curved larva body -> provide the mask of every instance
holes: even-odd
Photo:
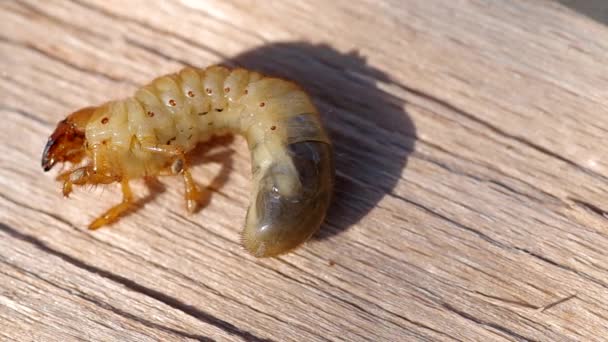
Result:
[[[196,191],[188,171],[187,154],[199,143],[217,134],[234,133],[244,135],[251,152],[253,176],[253,187],[243,235],[243,245],[257,257],[277,255],[297,247],[318,230],[329,204],[333,185],[333,159],[329,140],[323,128],[317,111],[306,93],[293,83],[242,69],[231,70],[217,66],[201,70],[186,68],[175,74],[160,77],[138,90],[133,97],[107,103],[95,108],[85,108],[62,121],[48,143],[43,156],[43,166],[48,170],[56,161],[78,161],[82,158],[76,149],[63,148],[58,152],[58,141],[66,135],[72,136],[71,144],[84,133],[84,152],[91,161],[88,165],[70,172],[65,177],[64,193],[70,193],[72,184],[108,183],[119,180],[123,185],[126,202],[130,202],[129,179],[162,174],[183,174],[186,185],[187,206],[192,210]],[[109,212],[92,224],[95,228],[118,216],[116,212]]]

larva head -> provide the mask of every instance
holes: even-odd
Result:
[[[85,155],[84,143],[85,141],[85,129],[86,125],[96,108],[94,107],[87,107],[70,114],[67,118],[59,122],[55,130],[49,138],[43,152],[41,165],[45,171],[49,171],[57,162],[69,162],[76,163],[80,162]]]
[[[253,193],[252,202],[248,210],[246,224],[243,233],[243,245],[252,254],[257,257],[270,257],[285,253],[298,247],[312,236],[320,227],[324,219],[331,200],[334,180],[334,167],[330,144],[314,141],[304,141],[288,145],[288,150],[295,170],[277,162],[266,169]],[[290,195],[282,194],[279,188],[288,184],[300,184]]]

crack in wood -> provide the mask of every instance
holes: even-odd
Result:
[[[245,306],[258,313],[269,317],[287,325],[292,325],[292,323],[285,321],[276,316],[257,309],[246,303],[239,301],[232,297],[228,297],[212,288],[193,279],[181,273],[171,269],[169,269],[160,264],[147,260],[143,260],[140,256],[129,251],[96,238],[88,234],[84,234],[88,237],[99,243],[101,243],[110,248],[114,248],[126,254],[139,259],[143,262],[151,265],[163,271],[163,272],[175,275],[185,280],[199,285],[204,287],[209,291],[226,300],[234,302],[237,304]],[[49,213],[33,207],[28,206],[24,204],[16,202],[0,193],[0,198],[4,198],[14,204],[46,215],[74,229],[75,231],[80,232],[80,230],[70,222],[53,213]],[[178,217],[205,230],[207,232],[225,241],[233,243],[231,241],[216,233],[205,228],[201,225],[187,218],[172,211],[170,211]],[[188,238],[168,228],[165,229],[176,235],[188,240]],[[308,332],[315,334],[315,331],[311,330]]]
[[[157,300],[200,321],[214,326],[232,335],[238,336],[249,341],[271,341],[258,337],[252,333],[241,329],[232,324],[171,296],[151,288],[142,285],[132,280],[125,277],[97,267],[86,262],[73,257],[65,253],[50,247],[40,240],[30,235],[19,232],[18,230],[0,222],[0,229],[12,237],[30,244],[42,251],[53,255],[74,266],[122,285],[133,291],[140,293]]]
[[[70,0],[73,2],[83,7],[110,18],[119,22],[129,22],[134,23],[151,31],[169,36],[177,40],[202,49],[202,50],[206,51],[215,56],[226,58],[228,58],[218,50],[212,48],[186,37],[178,35],[178,34],[152,26],[149,24],[132,18],[127,16],[121,16],[115,13],[93,5],[85,3],[79,0]]]
[[[28,83],[15,78],[10,75],[2,75],[0,72],[0,78],[7,81],[14,87],[18,87],[22,89],[29,89],[35,92],[40,95],[47,100],[51,102],[59,105],[64,108],[69,108],[74,105],[63,100],[62,97],[56,97],[58,96],[53,97],[53,95],[45,92],[38,88],[32,87],[32,85]],[[3,39],[0,35],[0,41],[3,41]]]
[[[467,163],[472,163],[485,168],[489,171],[497,173],[497,175],[519,182],[530,188],[534,191],[539,193],[551,200],[563,204],[563,200],[560,198],[542,189],[535,186],[535,185],[520,179],[512,177],[493,165],[489,164],[485,164],[479,163],[464,156],[453,152],[453,151],[448,150],[439,145],[435,144],[430,141],[423,139],[418,139],[419,142],[429,146],[449,155],[454,158],[461,160]],[[514,191],[516,194],[520,194],[534,200],[542,203],[543,201],[541,199],[533,197],[530,195],[520,192],[516,192],[510,187],[508,187],[501,182],[497,180],[490,180],[490,182],[497,182],[499,186],[501,185],[506,187],[510,190]],[[414,155],[415,158],[418,155]]]
[[[185,280],[203,287],[209,291],[226,300],[234,302],[239,305],[245,306],[258,313],[269,317],[287,325],[291,325],[294,324],[283,320],[276,316],[257,309],[248,304],[231,297],[228,297],[220,292],[187,276],[180,272],[177,272],[153,261],[142,259],[139,255],[132,252],[98,239],[90,235],[85,233],[85,236],[95,241],[104,245],[109,248],[116,249],[132,257],[136,258],[157,268],[163,272],[177,276]],[[5,199],[16,205],[44,214],[72,228],[78,232],[82,232],[70,222],[57,215],[43,211],[39,209],[31,207],[21,203],[16,202],[0,193],[0,197]],[[178,217],[199,227],[203,228],[207,232],[227,242],[233,242],[220,235],[203,227],[203,226],[187,218],[172,211],[170,211]],[[174,235],[187,239],[189,238],[169,228],[164,229],[169,231]],[[312,330],[308,332],[315,334],[316,332]]]
[[[506,184],[499,180],[486,177],[479,176],[449,165],[448,163],[442,162],[426,155],[419,153],[414,153],[413,157],[429,162],[451,173],[472,179],[477,182],[497,185],[499,187],[497,190],[501,188],[506,190],[510,193],[501,192],[507,195],[513,194],[521,196],[538,203],[545,203],[543,199],[535,197],[527,193],[517,190],[513,187]],[[563,204],[563,202],[559,198],[529,184],[526,184],[536,191],[550,198],[550,199],[558,201]],[[457,157],[466,161],[473,162],[461,157]]]
[[[472,233],[484,240],[503,249],[510,250],[516,250],[525,253],[545,262],[562,269],[573,273],[608,289],[608,284],[590,275],[554,261],[549,258],[521,247],[508,245],[488,236],[480,231],[462,224],[448,217],[438,213],[431,209],[410,199],[404,197],[390,192],[389,195],[396,198],[411,204],[427,212],[432,215],[451,223],[455,226]]]
[[[104,41],[108,41],[109,37],[101,34],[92,30],[85,26],[78,26],[73,24],[73,23],[62,20],[43,11],[41,9],[23,1],[18,2],[19,6],[24,8],[28,11],[48,20],[48,21],[63,27],[69,27],[72,32],[76,32],[81,34],[85,32],[88,35],[103,39]]]
[[[206,336],[192,334],[173,328],[158,324],[118,308],[104,301],[87,294],[77,289],[63,287],[58,284],[48,280],[34,273],[8,261],[0,259],[0,261],[9,266],[14,268],[18,271],[31,277],[39,280],[70,295],[74,295],[96,306],[118,315],[127,319],[129,319],[151,328],[177,335],[184,338],[188,338],[200,341],[212,341],[214,340]],[[111,326],[102,321],[95,321],[99,324],[101,324],[112,330],[115,328]],[[0,223],[0,229],[6,231],[6,226]],[[8,234],[17,239],[24,241],[8,232]],[[8,228],[14,230],[14,228]]]
[[[476,123],[501,136],[520,143],[536,151],[561,161],[584,173],[595,177],[604,181],[608,181],[608,177],[587,168],[549,149],[529,140],[527,138],[509,133],[490,123],[450,103],[435,96],[393,80],[390,83],[405,91],[440,105],[444,108],[469,120]]]
[[[534,310],[535,311],[544,312],[556,306],[565,302],[573,299],[577,297],[577,294],[573,294],[566,297],[562,298],[543,306],[539,306],[531,304],[522,300],[516,300],[508,299],[497,296],[491,295],[477,291],[466,291],[478,295],[483,298],[494,300],[498,302],[507,304],[507,306],[511,306],[517,308]]]
[[[549,258],[530,251],[524,248],[514,247],[513,248],[535,257],[545,262],[562,269],[573,273],[593,282],[602,287],[608,289],[608,284],[596,278],[565,265],[563,265],[550,259]]]
[[[540,341],[524,336],[496,323],[490,322],[483,320],[461,310],[457,309],[451,305],[443,302],[442,306],[446,309],[470,321],[482,326],[496,330],[514,338],[519,341],[540,342]]]
[[[169,211],[177,216],[176,217],[197,227],[204,229],[208,233],[230,244],[234,244],[234,241],[227,239],[219,234],[208,229],[199,223],[188,218],[184,216],[178,214],[171,210]],[[260,314],[262,314],[284,324],[293,326],[294,322],[289,322],[282,319],[276,315],[255,308],[250,305],[232,298],[225,298],[236,302],[239,304],[248,307],[252,310]],[[268,270],[278,274],[299,284],[306,285],[301,281],[275,269],[268,266],[264,264],[258,264]],[[311,333],[316,335],[320,338],[325,339],[324,337],[318,334],[318,331],[312,330],[305,326],[298,324],[299,327]],[[167,229],[177,236],[179,236],[185,239],[188,239],[188,237],[171,230],[168,227]]]
[[[60,57],[56,56],[33,44],[28,42],[23,43],[10,40],[5,37],[0,37],[0,41],[2,41],[36,52],[41,55],[49,59],[59,63],[73,69],[83,73],[88,74],[113,82],[118,82],[127,84],[133,86],[137,85],[135,83],[129,80],[122,78],[117,77],[97,71],[87,68],[80,66]]]
[[[405,321],[424,330],[428,330],[453,340],[462,341],[442,331],[433,328],[427,325],[404,316],[400,314],[385,308],[362,297],[333,284],[328,281],[313,274],[295,265],[284,260],[280,260],[292,267],[303,272],[316,279],[330,286],[335,287],[353,296],[358,299],[364,301],[367,305],[372,305],[389,314]],[[373,316],[373,314],[361,306],[338,296],[337,299],[350,305],[354,305],[360,310]],[[351,272],[360,273],[343,265],[341,267],[349,270]],[[409,330],[418,336],[422,337],[414,331]],[[320,256],[315,254],[315,256],[320,257]],[[373,266],[374,265],[367,265],[373,267]],[[364,276],[366,275],[362,274],[360,275]]]
[[[53,125],[54,124],[49,121],[47,121],[31,113],[26,111],[19,108],[10,107],[6,106],[0,106],[0,110],[2,110],[14,113],[24,117],[47,127],[52,127]]]
[[[586,201],[573,198],[567,198],[570,200],[580,207],[601,217],[605,219],[608,219],[608,211],[606,211],[595,205]]]
[[[268,43],[268,40],[264,38],[264,37],[253,30],[248,30],[229,21],[216,16],[214,16],[210,13],[202,10],[202,9],[194,7],[189,7],[182,3],[178,3],[177,5],[188,11],[194,11],[197,13],[201,14],[210,19],[217,22],[222,24],[233,28],[241,32],[249,35],[259,39],[264,43]]]
[[[468,291],[470,292],[486,298],[498,301],[504,303],[508,304],[509,306],[513,306],[521,308],[537,310],[541,308],[541,307],[536,306],[521,300],[513,300],[500,297],[487,294],[484,293],[479,291]]]
[[[450,223],[455,226],[462,229],[470,232],[474,234],[480,238],[494,245],[504,249],[513,249],[513,247],[507,245],[495,239],[494,239],[478,230],[458,222],[427,207],[410,199],[404,197],[394,193],[389,193],[388,195],[395,198],[403,201],[415,206],[432,215]]]
[[[319,277],[283,259],[279,259],[282,263],[286,264],[295,269],[300,271],[317,280],[327,285],[341,290],[364,302],[368,305],[372,305],[386,313],[425,330],[431,331],[443,336],[453,338],[445,333],[408,318],[402,315],[387,309],[360,296]],[[329,296],[346,304],[372,317],[378,317],[362,306],[344,298],[335,295],[328,291]],[[413,334],[419,337],[425,337],[413,330],[408,330]]]
[[[540,310],[540,312],[544,312],[558,305],[575,298],[577,297],[577,294],[573,294],[571,295],[566,297],[558,300],[545,306],[539,308]]]
[[[158,56],[167,61],[175,62],[184,66],[191,67],[195,67],[191,63],[183,59],[170,56],[166,54],[155,48],[147,46],[140,42],[126,37],[125,42],[133,46],[139,47],[140,49]]]

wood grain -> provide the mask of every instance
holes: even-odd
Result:
[[[608,26],[554,1],[343,1],[255,2],[244,0],[216,1],[22,1],[0,1],[0,110],[2,117],[0,144],[0,340],[13,341],[275,340],[280,341],[603,341],[608,334],[608,158],[608,77]],[[134,182],[142,207],[109,228],[91,232],[85,229],[87,223],[121,198],[117,186],[77,191],[70,199],[62,199],[53,173],[43,174],[39,162],[43,146],[55,123],[77,108],[125,96],[153,78],[188,65],[203,67],[215,63],[244,66],[293,79],[310,91],[319,106],[336,147],[337,169],[336,198],[321,232],[303,248],[280,258],[259,260],[248,255],[240,246],[239,233],[248,202],[250,174],[248,150],[242,137],[214,143],[196,163],[195,178],[211,195],[205,208],[193,216],[185,215],[180,179],[166,178],[149,188],[142,182]]]

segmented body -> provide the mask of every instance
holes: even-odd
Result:
[[[305,92],[291,82],[275,78],[266,78],[257,73],[241,69],[232,70],[222,67],[211,67],[205,70],[187,68],[176,74],[160,77],[136,92],[134,97],[109,103],[97,109],[86,126],[86,138],[90,153],[97,167],[119,171],[134,179],[147,174],[156,174],[163,168],[167,158],[141,149],[142,144],[156,144],[177,146],[187,152],[193,149],[197,143],[207,140],[213,135],[228,132],[233,132],[244,135],[254,150],[253,156],[261,166],[272,155],[273,159],[286,157],[279,155],[286,153],[285,145],[301,141],[318,141],[330,143],[319,121],[319,115]],[[103,153],[110,149],[113,153]],[[290,161],[285,160],[286,167]]]
[[[95,108],[85,109],[87,115],[84,133],[84,149],[91,162],[84,171],[71,173],[66,183],[89,179],[89,183],[127,180],[146,176],[187,171],[187,160],[183,157],[199,143],[219,134],[234,133],[244,135],[251,151],[253,182],[252,196],[243,235],[244,246],[256,256],[276,255],[296,247],[318,229],[328,207],[333,185],[333,162],[329,140],[321,123],[319,114],[306,93],[294,83],[282,79],[267,77],[252,71],[215,66],[203,70],[186,68],[177,73],[160,77],[138,90],[133,97],[107,103]],[[43,165],[49,165],[49,151],[50,139],[43,157]]]

